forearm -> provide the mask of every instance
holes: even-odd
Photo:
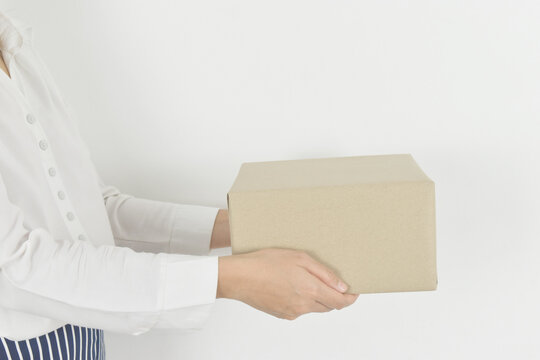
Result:
[[[230,237],[229,218],[227,209],[220,209],[217,214],[211,238],[211,242],[210,247],[211,249],[227,247],[231,246]]]

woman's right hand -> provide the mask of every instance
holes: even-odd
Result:
[[[248,253],[219,257],[217,298],[228,298],[241,301],[259,310],[280,318],[292,320],[301,315],[312,312],[326,312],[335,309],[341,309],[355,302],[359,295],[346,293],[347,286],[330,270],[304,252],[298,250],[277,248],[267,248]]]

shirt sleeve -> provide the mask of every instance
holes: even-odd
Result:
[[[22,210],[9,201],[5,186],[0,174],[0,306],[77,325],[136,335],[146,332],[152,328],[176,328],[190,330],[201,329],[209,315],[216,298],[218,266],[218,257],[160,253],[137,252],[130,248],[107,245],[97,246],[88,241],[54,238],[48,230],[40,227],[28,229]]]
[[[117,187],[104,183],[98,174],[98,178],[116,245],[132,248],[133,250],[157,253],[162,252],[195,255],[208,255],[210,251],[211,238],[216,218],[219,208],[215,207],[189,204],[182,204],[139,198],[120,192]]]
[[[190,204],[181,204],[138,198],[122,192],[115,186],[104,183],[94,165],[94,170],[101,189],[116,246],[128,247],[136,251],[157,253],[161,252],[192,255],[208,255],[210,251],[211,236],[219,207]],[[72,119],[77,118],[70,103],[63,97],[52,75],[37,51],[33,51],[35,58],[41,65],[41,70],[48,83],[59,97],[64,109]],[[80,134],[76,123],[72,123],[72,129],[77,135],[90,157],[90,153]],[[30,31],[28,40],[32,49],[31,27],[18,21],[24,29]]]

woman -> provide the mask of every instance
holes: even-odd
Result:
[[[32,44],[32,28],[0,11],[0,179],[0,359],[74,358],[103,359],[105,355],[103,330],[139,335],[153,328],[201,329],[217,297],[239,300],[279,318],[292,319],[309,312],[323,312],[342,308],[354,302],[358,295],[346,294],[346,286],[331,271],[302,252],[283,249],[267,249],[240,255],[216,257],[208,254],[211,248],[230,246],[227,210],[213,207],[170,203],[134,197],[104,183],[99,176],[74,121],[51,76]]]

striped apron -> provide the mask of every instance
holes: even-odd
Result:
[[[105,354],[104,331],[99,329],[88,328],[67,324],[59,328],[41,336],[19,341],[14,341],[4,337],[0,337],[0,360],[55,360],[59,359],[64,360],[105,360]]]

